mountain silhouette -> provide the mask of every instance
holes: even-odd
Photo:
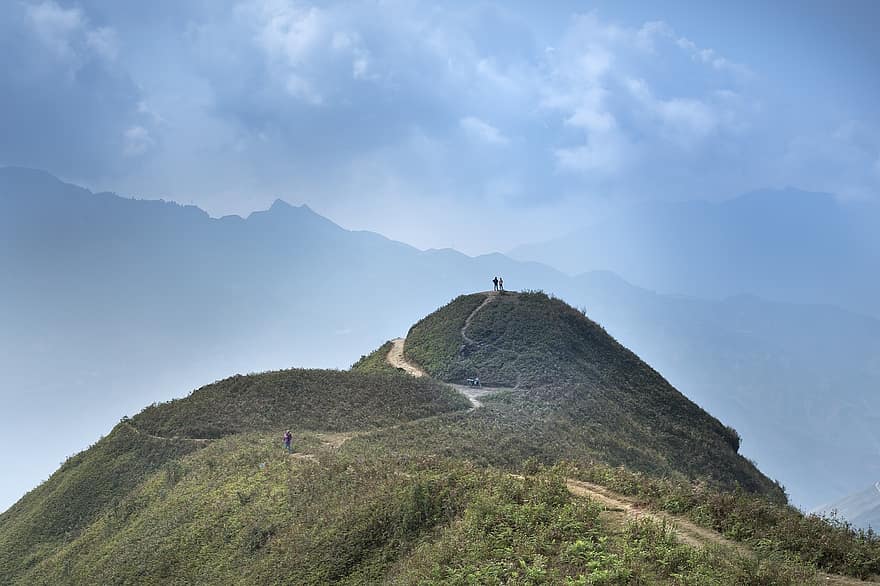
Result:
[[[874,268],[880,255],[880,237],[875,229],[880,222],[880,207],[858,202],[841,203],[831,195],[790,189],[756,191],[720,203],[652,201],[618,212],[554,241],[521,246],[510,252],[514,258],[544,262],[573,274],[599,269],[614,271],[635,284],[664,292],[712,298],[749,294],[784,302],[831,304],[880,317],[880,277]]]
[[[873,484],[868,488],[849,495],[834,502],[815,509],[814,513],[846,521],[855,526],[866,530],[870,528],[876,531],[880,524],[880,482]]]
[[[413,321],[463,292],[488,288],[493,275],[502,274],[509,290],[544,289],[588,310],[588,314],[692,400],[744,434],[742,453],[756,460],[768,474],[784,483],[795,503],[811,507],[870,483],[880,475],[880,463],[871,447],[879,440],[874,413],[878,412],[876,355],[880,348],[879,321],[832,307],[768,302],[749,295],[717,301],[663,295],[635,287],[607,271],[569,277],[545,265],[516,261],[499,254],[469,257],[452,250],[419,250],[373,233],[347,231],[307,208],[276,201],[270,209],[243,217],[212,218],[200,209],[171,202],[134,200],[107,193],[95,194],[36,170],[0,168],[0,267],[5,277],[0,292],[0,391],[4,400],[2,440],[23,448],[3,457],[12,473],[3,488],[7,504],[50,473],[60,459],[87,446],[124,413],[135,413],[146,403],[169,400],[209,381],[243,373],[301,366],[339,369],[353,363],[365,350],[404,333]],[[64,440],[46,445],[45,436],[64,429]]]

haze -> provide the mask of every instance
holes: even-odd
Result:
[[[316,245],[298,230],[199,272],[224,290],[181,287],[179,275],[191,275],[189,229],[206,235],[215,229],[193,210],[104,205],[58,206],[71,193],[43,175],[4,169],[5,223],[0,348],[4,348],[2,397],[7,446],[23,436],[56,446],[4,456],[17,479],[0,496],[1,510],[54,469],[60,459],[96,440],[118,417],[234,372],[298,365],[344,367],[460,291],[485,289],[498,265],[513,273],[508,286],[552,289],[574,303],[603,300],[601,320],[685,392],[724,421],[761,430],[745,403],[770,388],[809,386],[799,408],[811,416],[845,384],[847,405],[836,412],[827,461],[858,444],[838,484],[808,488],[809,471],[784,468],[786,449],[745,437],[744,448],[777,468],[805,506],[861,489],[880,476],[879,440],[872,431],[870,389],[877,388],[880,242],[880,78],[877,74],[879,5],[871,1],[694,3],[526,2],[296,2],[291,0],[111,2],[26,0],[0,6],[0,166],[38,169],[93,191],[196,205],[215,218],[269,209],[277,198],[307,207],[348,229],[372,231],[423,250],[453,248],[472,256],[498,252],[559,270],[494,257],[426,256],[392,243],[347,274],[340,268],[283,256],[279,251],[314,250],[317,258],[344,264],[342,235]],[[611,271],[640,288],[637,299],[616,305],[573,276],[597,269]],[[375,288],[336,316],[310,312],[305,294],[345,307],[333,284]],[[786,369],[828,361],[821,373],[783,375],[758,363],[783,348]],[[80,244],[83,250],[117,251],[112,263],[92,266],[59,260]],[[366,270],[399,254],[419,277],[382,272],[385,290]],[[732,356],[743,356],[742,339],[751,344],[743,373],[731,368],[716,395],[706,389]],[[158,251],[169,217],[184,217],[167,250]],[[688,333],[662,336],[656,317],[678,307],[668,326]],[[821,344],[793,347],[808,320]],[[785,315],[780,331],[765,331],[755,316]],[[420,297],[401,304],[383,296],[396,286]],[[119,225],[150,227],[143,240],[111,230]],[[85,209],[90,220],[69,231],[65,222]],[[169,296],[147,311],[132,300],[156,300],[157,290]],[[243,246],[254,235],[228,219]],[[172,269],[138,264],[152,254]],[[185,332],[191,350],[169,348]],[[676,295],[699,296],[686,310]],[[309,216],[288,226],[323,225]],[[236,270],[255,266],[248,284]],[[282,203],[268,217],[288,217]],[[697,342],[712,339],[714,355]],[[668,295],[659,302],[646,289]]]

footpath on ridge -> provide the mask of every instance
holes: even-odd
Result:
[[[385,360],[393,367],[400,369],[417,378],[427,376],[426,372],[417,366],[407,361],[404,356],[404,348],[405,338],[397,338],[392,341],[392,346]]]
[[[722,547],[740,556],[753,558],[756,554],[745,544],[731,540],[716,531],[700,526],[685,518],[673,515],[666,512],[646,509],[635,500],[596,484],[567,477],[565,486],[572,495],[588,498],[600,504],[604,510],[604,514],[622,524],[628,521],[646,518],[669,527],[681,542],[695,548],[714,546]],[[420,377],[428,376],[424,370],[407,360],[404,354],[405,338],[392,339],[392,347],[385,360],[392,366],[403,370],[413,376]],[[457,384],[450,385],[468,398],[473,406],[471,411],[484,407],[479,398],[497,391],[516,390],[509,388],[481,387]],[[467,318],[461,330],[462,339],[469,345],[482,345],[467,335],[467,331],[475,316],[485,307],[497,299],[499,292],[487,292],[487,297]],[[846,576],[817,572],[818,583],[839,586],[847,586],[873,583]]]
[[[755,553],[745,544],[733,541],[713,530],[699,526],[687,519],[661,511],[647,509],[635,500],[596,484],[567,477],[565,481],[568,490],[572,495],[588,498],[602,505],[604,515],[623,526],[628,520],[647,519],[668,526],[682,543],[697,548],[712,546],[722,547],[739,556],[755,558]],[[392,339],[392,347],[385,360],[392,366],[398,368],[415,377],[428,377],[427,373],[418,366],[407,361],[404,354],[405,338]],[[326,447],[335,450],[351,439],[377,431],[386,431],[423,421],[419,419],[375,430],[316,434]],[[515,389],[452,384],[451,386],[468,398],[473,406],[470,411],[483,408],[479,398],[495,392]],[[849,586],[861,584],[877,584],[845,576],[818,572],[817,577],[818,583],[839,586]],[[139,435],[155,440],[196,442],[205,444],[215,440],[210,438],[164,437],[149,434],[138,429],[126,420],[125,425]],[[468,317],[461,331],[462,338],[469,344],[480,345],[466,335],[466,331],[477,313],[497,298],[499,292],[488,292],[487,297]],[[294,459],[319,465],[320,461],[315,454],[298,452],[290,455]],[[442,416],[436,415],[424,419]]]
[[[392,341],[392,346],[386,358],[386,362],[392,366],[402,370],[415,377],[421,377],[428,376],[426,372],[418,366],[408,361],[404,354],[405,338],[397,338]],[[514,389],[506,387],[492,387],[457,384],[449,384],[455,389],[469,399],[472,405],[472,410],[483,407],[480,398],[492,393]],[[470,313],[460,331],[461,338],[469,345],[480,345],[480,343],[472,339],[467,335],[467,331],[476,315],[486,306],[496,300],[500,292],[494,291],[487,293],[483,302]]]

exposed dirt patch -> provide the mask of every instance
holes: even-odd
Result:
[[[404,356],[404,348],[405,338],[397,338],[392,341],[392,347],[388,354],[386,359],[389,364],[394,367],[402,370],[415,377],[423,377],[428,376],[426,372],[417,366],[407,361]]]

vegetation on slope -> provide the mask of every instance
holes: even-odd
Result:
[[[445,459],[414,460],[407,463],[385,459],[360,461],[317,449],[317,461],[287,456],[278,449],[274,436],[249,434],[228,437],[152,476],[69,544],[16,580],[22,584],[89,583],[213,583],[234,584],[279,583],[319,584],[434,583],[559,583],[568,579],[575,584],[653,583],[803,583],[811,572],[788,564],[748,559],[717,550],[696,550],[678,543],[669,529],[646,520],[625,525],[603,516],[597,503],[568,494],[561,476],[548,472],[521,479],[488,469]]]
[[[135,488],[142,480],[168,463],[197,449],[199,444],[189,441],[168,441],[146,437],[122,422],[112,432],[89,449],[70,458],[45,482],[33,490],[0,516],[0,583],[47,556],[63,543],[71,539],[92,522],[109,506]]]
[[[321,370],[290,369],[245,376],[236,376],[201,388],[185,398],[149,407],[133,418],[132,422],[137,428],[150,434],[167,437],[217,438],[236,433],[287,428],[336,431],[385,427],[404,421],[432,416],[440,413],[471,407],[466,399],[446,386],[428,379],[418,379],[396,372],[379,373]]]
[[[414,325],[406,342],[407,356],[421,356],[433,375],[455,381],[478,375],[485,384],[520,388],[516,393],[501,394],[486,403],[490,408],[467,419],[459,430],[443,430],[441,423],[425,423],[433,429],[412,430],[408,449],[443,450],[497,465],[515,465],[531,457],[548,464],[564,459],[581,462],[600,461],[654,474],[706,480],[726,488],[740,487],[784,501],[783,489],[762,475],[754,465],[737,453],[740,437],[678,392],[666,380],[579,311],[542,293],[500,294],[473,316],[466,333],[476,344],[466,344],[460,330],[468,316],[486,297],[486,293],[461,297]],[[461,350],[451,352],[455,335]]]
[[[637,497],[647,506],[681,516],[685,516],[700,525],[718,532],[733,540],[743,542],[762,554],[793,559],[827,572],[865,578],[880,576],[880,536],[872,532],[855,528],[844,522],[804,514],[792,506],[741,491],[715,491],[703,483],[690,483],[641,474],[621,468],[594,465],[583,468],[567,469],[566,475],[591,481],[623,494]]]
[[[406,338],[405,357],[410,361],[420,366],[433,377],[442,380],[464,382],[465,376],[454,376],[451,368],[455,365],[464,341],[460,334],[467,318],[485,300],[485,294],[460,295],[443,308],[427,316],[410,328]]]
[[[389,340],[374,351],[367,355],[363,355],[359,360],[352,365],[351,370],[354,371],[368,373],[394,373],[400,371],[389,364],[387,360],[388,355],[392,348],[393,343]]]
[[[427,418],[441,413],[470,407],[468,400],[445,385],[426,379],[419,380],[396,372],[381,374],[293,369],[245,376],[236,376],[201,388],[185,398],[151,406],[130,420],[119,424],[110,435],[89,449],[71,458],[49,479],[0,516],[0,582],[55,551],[61,544],[77,536],[82,529],[136,486],[149,474],[184,455],[208,444],[187,438],[216,438],[239,433],[271,430],[278,438],[283,429],[345,431],[391,426],[414,419]]]
[[[520,388],[482,398],[485,407],[471,411],[469,401],[442,383],[403,375],[384,363],[389,343],[357,362],[352,371],[287,370],[227,379],[199,389],[187,398],[149,407],[84,453],[72,458],[53,477],[0,517],[0,582],[17,584],[82,583],[373,583],[802,584],[813,581],[816,568],[864,577],[878,572],[880,547],[875,537],[804,516],[783,504],[784,493],[737,453],[738,436],[675,391],[666,381],[579,312],[542,294],[502,294],[476,314],[467,331],[476,344],[465,344],[460,331],[485,295],[462,296],[412,328],[405,351],[436,376],[472,376]],[[647,506],[683,515],[751,546],[754,556],[726,548],[684,546],[671,528],[647,519],[627,520],[567,491],[564,480],[571,475],[591,480],[639,498]],[[294,428],[296,453],[289,455],[279,446],[279,430]],[[749,491],[720,492],[718,488],[739,486]],[[336,450],[331,442],[351,438]],[[358,432],[331,436],[316,432]]]

